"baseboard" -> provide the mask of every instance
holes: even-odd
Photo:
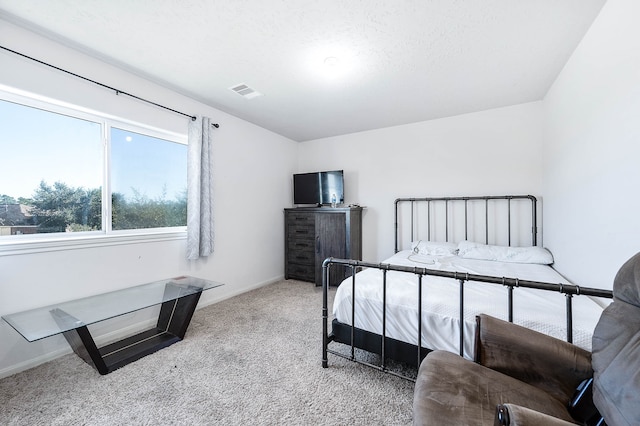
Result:
[[[284,275],[279,275],[279,276],[260,282],[249,287],[244,287],[241,289],[227,293],[222,296],[218,297],[213,297],[212,299],[202,300],[198,305],[197,310],[202,308],[231,298],[247,292],[284,280]]]
[[[22,372],[40,365],[54,360],[62,356],[72,353],[71,348],[67,346],[41,355],[10,366],[0,370],[0,379]],[[94,337],[96,344],[100,347],[132,335],[136,333],[154,326],[158,318],[154,318],[136,322],[123,328],[120,328]],[[260,282],[249,287],[245,287],[234,292],[228,293],[221,297],[205,301],[199,304],[197,310],[255,289],[269,285],[284,279],[284,274],[271,279]]]
[[[43,354],[37,357],[26,360],[17,364],[15,364],[0,370],[0,379],[2,379],[21,372],[30,369],[68,354],[72,352],[71,347],[63,348]]]

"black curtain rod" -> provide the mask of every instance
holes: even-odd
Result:
[[[58,67],[8,48],[0,45],[0,48],[25,58],[66,73],[73,76],[114,91],[118,95],[122,94],[133,98],[153,105],[160,108],[191,118],[192,122],[196,120],[196,117],[148,100],[129,93],[104,84],[80,75]],[[219,128],[219,123],[212,123],[212,127]]]

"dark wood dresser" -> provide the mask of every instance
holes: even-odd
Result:
[[[313,282],[317,285],[322,285],[322,263],[328,257],[362,260],[362,207],[337,208],[325,207],[317,208],[293,208],[285,209],[285,278]],[[350,274],[350,268],[333,265],[330,269],[331,285],[338,285],[344,278]]]

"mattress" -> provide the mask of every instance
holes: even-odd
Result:
[[[434,350],[438,349],[460,354],[459,283],[456,279],[430,276],[422,276],[422,323],[421,346]],[[487,260],[466,259],[456,256],[437,256],[419,255],[410,250],[397,253],[383,263],[499,277],[504,277],[558,284],[570,283],[548,265],[500,262]],[[566,341],[566,296],[559,292],[522,288],[513,289],[513,322]],[[386,336],[414,345],[418,345],[418,276],[412,273],[387,271]],[[464,341],[463,357],[473,359],[476,314],[483,313],[508,320],[508,288],[501,285],[468,281],[464,287]],[[355,309],[355,327],[378,334],[382,334],[382,321],[383,273],[380,269],[370,268],[356,274]],[[588,296],[573,296],[573,343],[590,351],[592,333],[603,309],[599,304]],[[339,284],[334,300],[333,309],[334,318],[347,325],[352,325],[352,290],[351,277]]]

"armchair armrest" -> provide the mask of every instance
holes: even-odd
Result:
[[[481,313],[476,319],[475,361],[482,365],[542,389],[563,403],[568,404],[578,385],[585,379],[592,377],[591,356],[589,352],[569,343],[518,325],[513,324]]]
[[[542,425],[555,426],[564,426],[575,425],[575,424],[531,409],[513,404],[501,404],[496,407],[496,414],[494,426]]]

